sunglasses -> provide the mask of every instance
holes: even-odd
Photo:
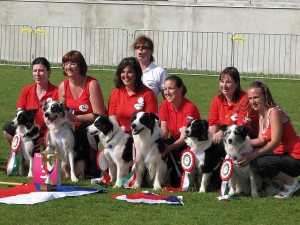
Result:
[[[63,67],[68,67],[69,66],[73,68],[77,66],[77,63],[73,63],[67,62],[69,63],[65,63],[64,62]]]
[[[149,46],[145,46],[139,45],[134,47],[135,50],[140,49],[144,50],[149,49]]]

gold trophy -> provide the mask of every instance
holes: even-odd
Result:
[[[41,185],[40,190],[43,191],[51,191],[56,190],[56,185],[54,185],[52,180],[51,177],[51,173],[52,173],[56,163],[57,154],[59,154],[49,145],[48,145],[45,150],[41,152],[42,158],[42,164],[44,169],[46,173],[46,178],[44,184]]]

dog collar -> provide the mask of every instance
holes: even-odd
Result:
[[[119,127],[117,130],[109,140],[107,143],[107,147],[110,149],[113,149],[115,147],[116,143],[119,143],[122,139],[125,134],[126,134],[125,132],[121,134],[119,138],[113,142],[109,144],[109,143],[115,136],[119,131],[121,129],[123,129]]]

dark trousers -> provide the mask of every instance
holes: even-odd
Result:
[[[75,138],[76,142],[74,150],[76,153],[75,161],[78,159],[84,159],[84,160],[86,164],[86,170],[85,174],[88,175],[93,175],[97,176],[99,172],[99,171],[96,165],[96,160],[97,150],[99,149],[96,149],[91,146],[87,136],[87,127],[91,124],[89,123],[82,123],[80,126],[75,128]],[[95,137],[97,143],[98,145],[99,141],[97,137]]]
[[[180,164],[180,160],[181,154],[188,146],[186,144],[172,151],[172,152],[168,154],[167,159],[168,157],[167,162],[168,168],[172,169],[171,170],[170,175],[170,185],[173,187],[179,187],[181,182],[181,177],[183,170]],[[171,144],[175,142],[175,138],[174,140],[172,137],[166,139],[166,144],[170,145]]]
[[[300,160],[294,158],[287,154],[280,155],[270,154],[272,155],[268,155],[262,156],[257,158],[251,162],[251,167],[254,172],[258,174],[263,178],[267,179],[271,179],[275,177],[281,171],[293,177],[296,177],[300,175]]]

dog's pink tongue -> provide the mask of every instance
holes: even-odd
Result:
[[[52,122],[48,119],[45,121],[46,125],[50,125],[51,123]]]

